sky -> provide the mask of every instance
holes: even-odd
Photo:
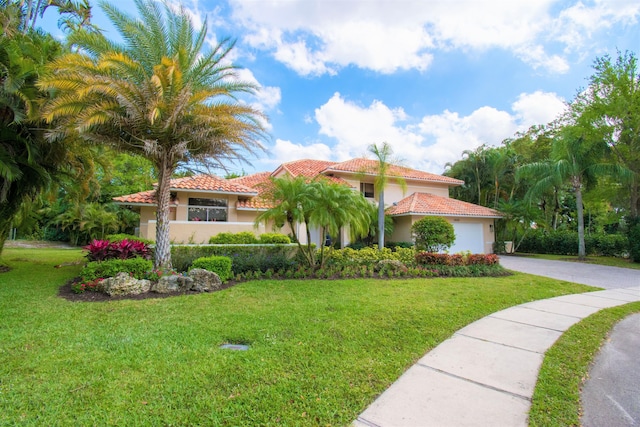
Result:
[[[356,157],[372,157],[367,148],[372,144],[389,143],[397,160],[409,167],[440,174],[464,152],[485,144],[492,147],[534,125],[545,124],[557,117],[587,83],[595,59],[607,54],[615,58],[619,50],[640,53],[640,1],[634,0],[233,0],[171,0],[185,7],[197,27],[207,26],[210,46],[229,36],[237,41],[231,59],[241,68],[240,77],[259,86],[258,95],[244,100],[267,114],[269,138],[264,142],[265,152],[249,159],[250,164],[226,165],[230,171],[250,173],[275,169],[280,163],[307,158],[340,161]],[[111,38],[119,38],[93,0],[95,22]],[[134,1],[111,0],[119,9],[135,15]],[[55,16],[43,20],[45,28],[59,37],[64,34],[55,27]]]

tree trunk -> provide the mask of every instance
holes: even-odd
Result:
[[[630,197],[630,216],[633,218],[637,217],[640,203],[640,197],[638,189],[639,185],[638,178],[638,174],[634,174],[633,179],[631,186]]]
[[[12,226],[12,221],[13,217],[0,218],[0,257],[2,254],[2,252]]]
[[[384,212],[384,191],[381,189],[379,193],[378,217],[378,247],[379,251],[382,251],[384,247],[385,237],[385,232],[384,227],[385,223]]]
[[[172,269],[171,259],[169,214],[170,210],[170,181],[173,170],[168,159],[163,159],[159,167],[159,176],[158,185],[156,193],[157,203],[156,220],[157,218],[156,229],[155,269]]]
[[[584,224],[584,219],[583,204],[581,188],[580,182],[576,180],[578,182],[574,182],[574,186],[576,197],[577,212],[578,226],[578,240],[579,238],[578,246],[578,258],[583,261],[586,257],[585,239]]]

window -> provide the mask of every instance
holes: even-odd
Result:
[[[190,221],[227,221],[227,199],[189,198],[188,219]]]
[[[367,198],[374,198],[374,184],[372,183],[360,183],[360,191],[366,199]]]

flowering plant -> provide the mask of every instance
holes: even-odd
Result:
[[[103,279],[99,278],[94,280],[85,282],[75,283],[71,285],[72,291],[77,294],[83,293],[86,291],[90,291],[95,292],[100,290],[100,286]]]
[[[84,246],[84,249],[88,250],[87,258],[91,261],[103,261],[111,259],[128,259],[137,257],[141,257],[145,259],[151,259],[151,253],[147,244],[139,241],[125,239],[119,242],[111,242],[107,240],[93,240],[90,245]]]

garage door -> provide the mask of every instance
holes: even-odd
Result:
[[[454,230],[456,238],[453,245],[449,250],[449,253],[455,253],[465,251],[469,251],[472,253],[484,253],[484,244],[482,224],[474,223],[453,223]]]

